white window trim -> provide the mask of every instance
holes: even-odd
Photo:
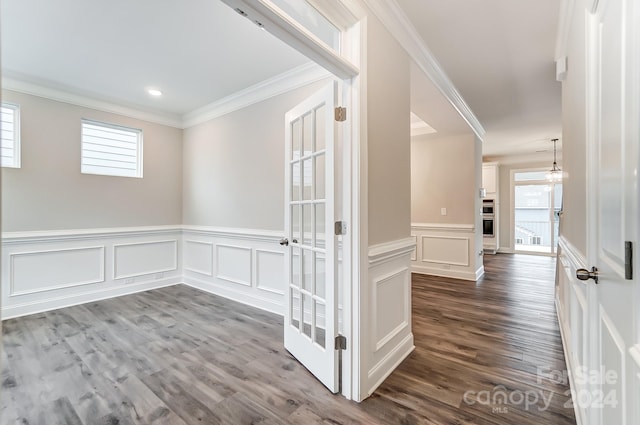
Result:
[[[81,121],[81,129],[80,127],[81,137],[80,146],[81,150],[80,154],[81,156],[80,163],[81,173],[89,175],[97,175],[115,177],[143,178],[143,130],[138,128],[129,127],[90,119],[82,118]],[[126,175],[107,172],[83,171],[83,165],[84,140],[83,133],[84,124],[88,124],[101,127],[131,132],[135,132],[137,136],[136,150],[137,154],[136,163],[136,175]]]
[[[1,105],[5,108],[12,109],[14,114],[14,128],[13,151],[13,164],[0,164],[4,168],[21,168],[21,135],[20,112],[20,105],[18,104],[7,102],[2,102]]]

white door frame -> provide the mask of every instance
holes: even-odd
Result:
[[[332,50],[305,28],[283,13],[268,0],[220,0],[234,9],[239,8],[249,14],[248,18],[260,21],[266,30],[331,72],[343,82],[340,97],[343,106],[347,107],[347,120],[343,126],[343,141],[341,153],[344,157],[342,173],[343,187],[342,200],[343,216],[336,219],[346,221],[348,228],[347,235],[342,237],[343,268],[341,278],[344,283],[342,297],[342,333],[347,339],[347,349],[342,351],[342,395],[349,399],[360,400],[360,392],[360,283],[366,280],[368,256],[361,254],[368,252],[367,215],[367,190],[366,147],[361,144],[366,138],[366,123],[362,120],[365,103],[361,98],[364,92],[361,88],[367,84],[360,68],[366,50],[362,45],[366,39],[366,19],[364,10],[357,0],[339,0],[335,2],[312,1],[315,7],[328,6],[321,11],[333,24],[342,29],[342,45],[340,54]]]
[[[550,182],[546,180],[529,180],[518,182],[515,181],[515,174],[525,172],[544,172],[549,170],[547,169],[538,167],[536,168],[515,168],[510,171],[510,241],[510,247],[514,253],[554,257],[557,255],[559,238],[554,238],[553,225],[553,221],[551,224],[551,230],[552,250],[549,252],[521,251],[517,251],[515,245],[515,190],[516,186],[535,185],[561,184],[564,182]],[[550,208],[552,211],[555,207],[555,192],[552,191]]]

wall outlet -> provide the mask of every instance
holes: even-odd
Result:
[[[451,267],[451,265],[447,264],[443,264],[443,269],[449,270]]]
[[[446,216],[447,214],[447,208],[443,207],[442,209],[441,207],[441,214],[442,216]]]
[[[126,278],[124,282],[126,284],[130,284],[134,283],[135,279],[136,278]]]

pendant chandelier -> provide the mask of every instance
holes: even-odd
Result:
[[[546,179],[551,182],[558,182],[562,181],[563,174],[561,169],[558,167],[556,158],[557,154],[556,145],[558,138],[550,140],[553,142],[554,148],[553,146],[554,157],[552,167],[552,169],[546,173]]]

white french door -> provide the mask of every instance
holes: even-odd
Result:
[[[334,233],[335,213],[335,126],[334,113],[337,95],[337,83],[330,83],[287,113],[285,119],[286,154],[285,161],[285,227],[286,237],[281,243],[286,246],[285,267],[287,277],[284,332],[284,346],[295,357],[329,389],[334,393],[338,391],[338,352],[334,346],[338,330],[338,309],[336,237]]]
[[[640,101],[638,35],[636,28],[639,14],[637,0],[600,0],[591,16],[588,29],[589,57],[588,79],[589,133],[589,178],[588,187],[589,205],[588,262],[597,269],[598,281],[589,280],[588,296],[590,372],[598,378],[591,380],[590,399],[575,400],[589,405],[589,424],[603,424],[634,425],[640,423],[640,415],[637,408],[640,401],[640,365],[633,354],[640,343],[640,318],[637,255],[627,259],[629,242],[638,251],[638,178],[640,131],[638,120]],[[635,259],[636,265],[634,270],[629,269]]]

